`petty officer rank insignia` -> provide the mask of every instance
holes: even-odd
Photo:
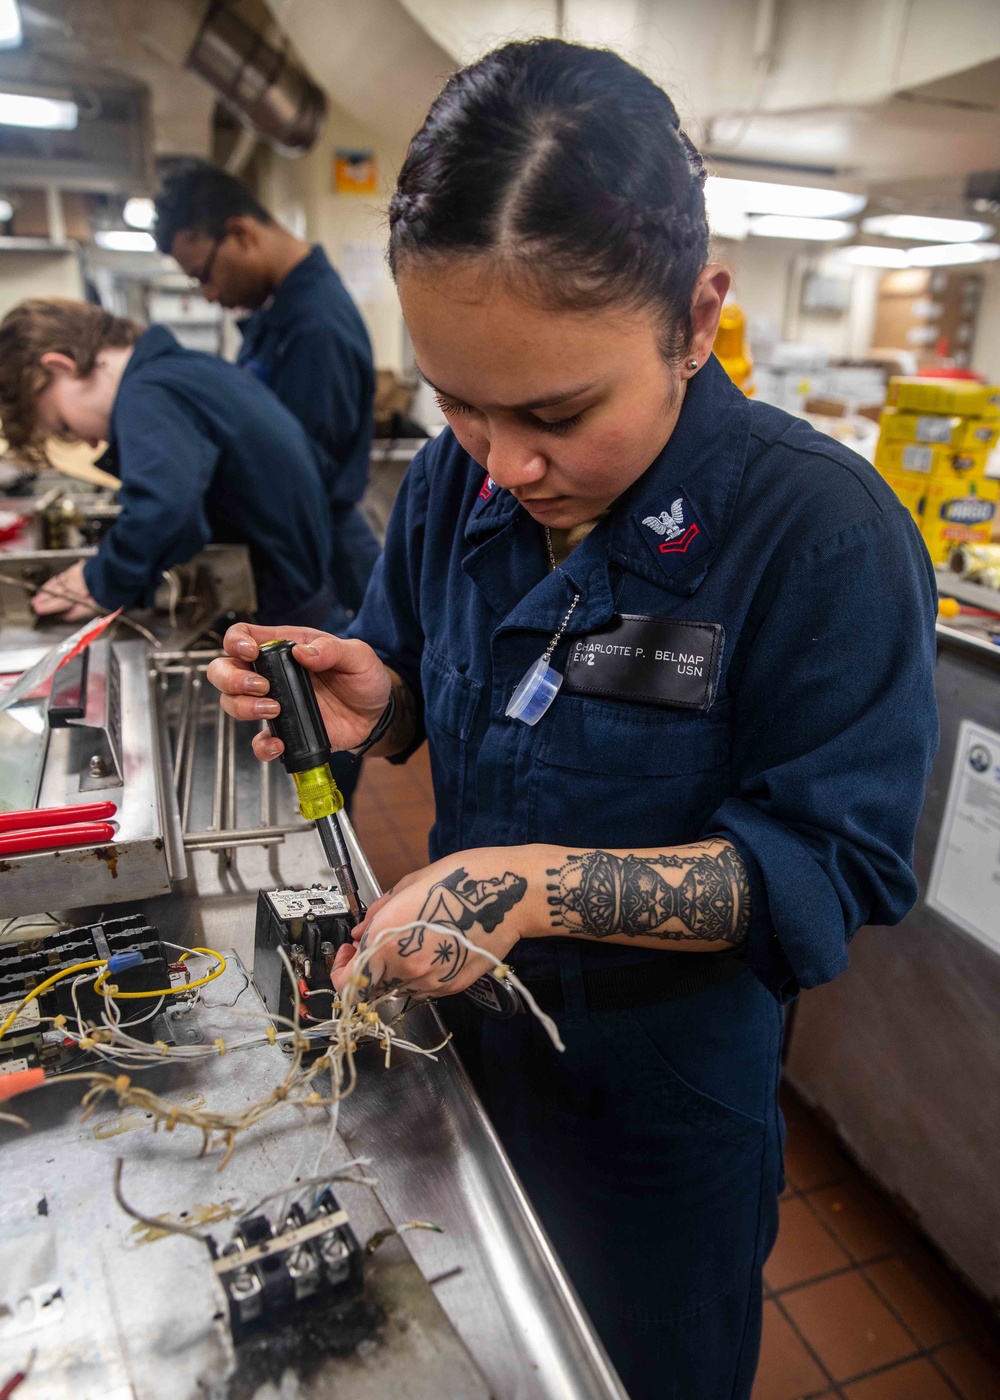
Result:
[[[724,630],[721,624],[621,615],[599,631],[573,640],[564,673],[563,692],[694,710],[707,710],[713,702],[724,649]]]
[[[665,508],[655,513],[638,513],[631,518],[665,574],[671,574],[705,554],[711,546],[710,537],[683,491],[675,489],[667,500]]]

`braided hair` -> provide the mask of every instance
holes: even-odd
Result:
[[[525,293],[556,309],[596,309],[617,304],[658,307],[663,355],[680,359],[691,337],[690,303],[695,281],[707,261],[709,237],[703,190],[706,168],[681,126],[677,112],[667,93],[615,53],[547,38],[503,45],[450,77],[411,143],[390,206],[390,262],[394,275],[416,259],[487,255]]]

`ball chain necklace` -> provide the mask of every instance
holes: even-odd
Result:
[[[506,715],[532,726],[538,722],[551,706],[563,682],[564,677],[549,664],[555,650],[563,636],[581,595],[575,593],[566,614],[544,653],[530,667],[514,691],[506,709]],[[557,567],[553,549],[550,527],[543,526],[551,572],[555,572]]]

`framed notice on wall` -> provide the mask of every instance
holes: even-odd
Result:
[[[350,194],[373,195],[377,193],[377,185],[378,175],[375,151],[367,149],[353,149],[339,148],[335,151],[333,176],[334,192],[340,194]]]
[[[1000,733],[967,720],[960,725],[948,796],[926,899],[928,906],[1000,954]]]

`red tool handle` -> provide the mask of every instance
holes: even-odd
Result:
[[[45,827],[61,827],[79,822],[90,823],[106,820],[114,816],[117,810],[116,803],[109,801],[94,802],[54,808],[42,808],[0,813],[0,833],[15,831],[19,832]]]
[[[33,830],[22,830],[0,835],[0,856],[5,856],[36,851],[55,850],[69,847],[114,841],[116,828],[108,822],[92,822]]]

